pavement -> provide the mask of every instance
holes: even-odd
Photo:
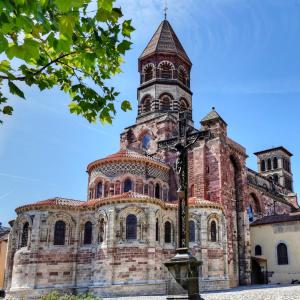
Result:
[[[205,300],[300,300],[300,285],[278,286],[280,285],[260,285],[258,286],[244,287],[240,287],[223,291],[201,293],[201,297]],[[166,300],[166,296],[140,296],[136,297],[127,297],[109,298],[105,298],[105,300],[162,300]]]

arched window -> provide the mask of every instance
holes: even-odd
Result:
[[[261,163],[261,172],[267,171],[266,170],[266,165],[264,160],[262,160]]]
[[[276,169],[278,168],[278,161],[277,157],[274,157],[273,160],[273,168]]]
[[[168,221],[166,221],[164,227],[165,239],[165,243],[171,243],[171,223]]]
[[[55,224],[54,235],[54,245],[64,245],[65,243],[65,239],[66,227],[65,222],[61,221],[57,221]]]
[[[216,242],[217,240],[217,226],[215,221],[212,221],[211,223],[210,230],[210,234],[211,240],[212,242]]]
[[[187,76],[186,72],[183,68],[179,68],[178,73],[178,80],[181,82],[185,85],[187,84]]]
[[[192,220],[190,220],[189,223],[189,241],[191,242],[195,242],[195,222]]]
[[[268,170],[271,170],[272,168],[272,162],[270,158],[267,160],[267,166]]]
[[[92,223],[89,221],[85,223],[84,230],[84,243],[85,245],[93,243],[92,242]]]
[[[262,247],[260,245],[256,245],[255,248],[255,256],[261,256],[262,254]]]
[[[180,111],[185,111],[189,109],[189,107],[188,103],[186,99],[182,98],[180,101],[179,106]]]
[[[155,186],[155,198],[161,199],[160,198],[160,193],[161,193],[160,189],[160,185],[157,183]]]
[[[151,142],[151,136],[148,134],[147,134],[143,136],[141,143],[141,148],[144,150],[148,150],[150,148]]]
[[[100,198],[102,197],[102,193],[103,187],[102,181],[101,181],[99,182],[98,183],[96,189],[96,198]]]
[[[153,79],[153,72],[154,70],[152,65],[149,65],[145,67],[145,82],[150,80]]]
[[[273,177],[273,179],[275,183],[279,183],[279,178],[277,174],[274,174]]]
[[[160,109],[163,110],[171,110],[171,100],[168,96],[164,96],[160,101]]]
[[[252,205],[250,205],[247,210],[249,222],[253,222],[254,217],[254,213],[253,210]]]
[[[148,96],[144,98],[141,103],[141,109],[142,113],[150,112],[151,110],[151,98],[152,97]]]
[[[99,243],[102,243],[104,241],[105,225],[105,223],[103,217],[100,221],[99,228]]]
[[[280,243],[279,245],[278,243],[277,249],[277,253],[278,265],[287,265],[288,263],[288,256],[287,247],[284,243]]]
[[[126,221],[126,239],[129,240],[136,240],[137,238],[137,219],[135,215],[131,214],[127,216]]]
[[[171,79],[172,77],[172,65],[170,63],[166,62],[165,62],[160,65],[161,73],[161,78],[166,79]]]
[[[156,220],[156,241],[159,241],[159,222],[157,217]]]
[[[21,239],[21,247],[27,247],[28,243],[29,228],[29,224],[27,221],[23,226],[22,234]]]
[[[124,182],[124,192],[127,192],[132,191],[132,183],[131,179],[126,179]]]

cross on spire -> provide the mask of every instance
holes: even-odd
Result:
[[[164,15],[165,19],[167,19],[167,15],[168,5],[167,0],[165,0],[164,11]]]

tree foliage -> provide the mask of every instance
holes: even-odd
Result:
[[[130,49],[131,44],[130,39],[133,28],[130,20],[123,20],[122,15],[122,10],[114,6],[114,0],[58,0],[0,0],[0,114],[12,115],[13,109],[8,103],[11,93],[25,99],[24,86],[36,86],[41,90],[50,89],[56,86],[71,96],[71,102],[69,106],[71,112],[83,116],[90,122],[95,122],[98,118],[103,122],[111,123],[116,111],[115,103],[119,93],[112,87],[108,86],[107,81],[114,75],[121,72],[120,67],[124,53]],[[131,109],[130,102],[123,100],[120,105],[124,111]]]

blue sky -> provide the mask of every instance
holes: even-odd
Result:
[[[300,162],[299,118],[300,114],[300,0],[173,0],[169,2],[168,18],[193,63],[191,82],[193,93],[193,116],[196,127],[204,115],[214,106],[228,124],[229,136],[247,148],[248,157],[247,165],[256,170],[256,160],[252,152],[275,146],[283,145],[294,154],[293,160],[294,186],[296,191],[300,193],[300,172],[297,167]],[[119,112],[112,126],[92,125],[80,117],[69,114],[67,106],[69,102],[68,96],[57,90],[41,92],[36,89],[26,89],[26,101],[12,98],[15,110],[13,117],[7,118],[0,128],[0,220],[5,224],[15,217],[14,208],[21,205],[56,196],[86,200],[87,182],[86,167],[88,163],[118,150],[119,146],[119,135],[123,128],[135,122],[136,112],[136,89],[138,85],[137,59],[161,21],[163,16],[163,1],[123,0],[117,2],[123,7],[125,16],[132,19],[136,30],[133,36],[133,46],[131,51],[126,55],[122,73],[112,80],[112,84],[121,92],[120,99],[129,99],[135,108],[129,113]]]

